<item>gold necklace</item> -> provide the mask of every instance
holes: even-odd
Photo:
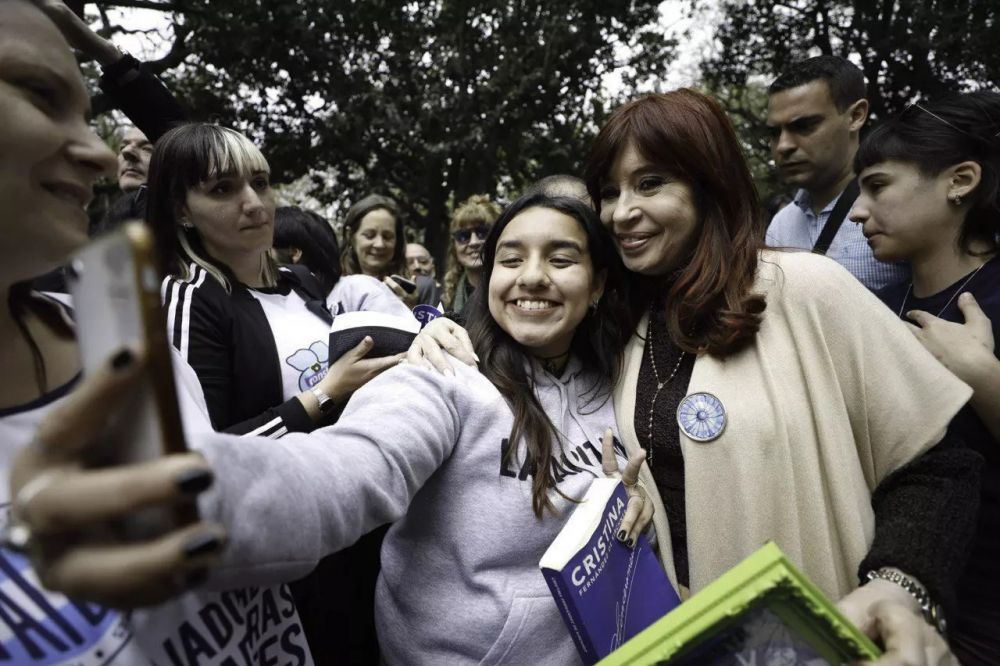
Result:
[[[982,264],[953,292],[951,296],[942,308],[938,312],[935,316],[939,317],[952,302],[956,297],[969,283],[988,262]],[[905,294],[899,310],[897,314],[898,318],[903,319],[902,315],[913,286],[913,282],[911,281]]]
[[[670,374],[665,381],[661,382],[655,360],[655,356],[653,352],[653,331],[655,327],[653,316],[652,308],[651,306],[649,317],[649,324],[647,332],[647,347],[649,351],[649,355],[657,386],[650,403],[648,418],[647,441],[648,445],[647,458],[647,465],[652,465],[654,445],[652,436],[653,428],[653,418],[657,399],[661,391],[676,375],[685,356],[685,352],[682,350]]]

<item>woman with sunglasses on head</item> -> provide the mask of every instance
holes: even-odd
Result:
[[[487,195],[473,195],[461,203],[452,214],[450,226],[452,241],[449,246],[444,281],[444,303],[447,309],[459,313],[463,312],[473,292],[478,285],[482,269],[481,250],[486,237],[492,225],[500,214],[500,207],[491,201]]]
[[[370,194],[352,205],[345,216],[343,231],[344,241],[341,251],[341,266],[344,275],[365,275],[380,281],[408,307],[423,304],[437,305],[440,294],[434,280],[425,276],[415,276],[412,281],[417,287],[396,281],[393,276],[405,277],[407,273],[405,255],[406,242],[402,218],[397,204],[392,198],[376,194]]]
[[[213,584],[226,585],[288,580],[306,571],[324,554],[344,547],[373,526],[392,521],[382,552],[383,567],[377,595],[379,636],[385,663],[453,663],[578,664],[580,658],[537,563],[595,477],[621,472],[630,496],[618,537],[628,543],[650,521],[649,506],[636,482],[642,451],[625,461],[613,439],[610,389],[624,341],[619,321],[624,307],[621,268],[608,235],[592,210],[578,200],[539,195],[516,201],[495,224],[484,244],[483,281],[470,306],[470,331],[483,362],[483,373],[464,365],[451,377],[406,363],[379,376],[356,393],[335,425],[310,434],[294,433],[278,441],[212,434],[197,438],[200,449],[217,477],[200,507],[205,517],[225,524],[229,542]],[[36,486],[18,511],[39,549],[61,554],[41,562],[43,576],[58,586],[73,587],[81,598],[117,592],[119,604],[149,594],[150,580],[186,569],[183,558],[156,550],[157,543],[100,546],[120,565],[113,585],[94,573],[100,566],[86,555],[94,545],[65,540],[86,525],[73,518],[72,508],[107,490],[107,475],[129,473],[134,480],[105,515],[89,514],[97,522],[148,503],[169,502],[177,497],[164,473],[170,459],[114,470],[53,469],[43,461],[24,455],[14,479],[15,495],[30,482]],[[102,414],[114,413],[115,404],[92,405]]]
[[[587,188],[629,272],[631,318],[621,322],[630,335],[623,374],[614,391],[619,431],[630,454],[642,446],[650,453],[640,475],[651,489],[660,555],[670,578],[683,590],[698,591],[771,539],[865,632],[885,638],[888,664],[900,655],[920,655],[912,663],[935,663],[948,657],[947,646],[930,625],[941,628],[941,603],[954,610],[954,577],[967,551],[977,497],[979,456],[957,446],[945,428],[969,396],[969,389],[939,365],[860,283],[835,262],[814,255],[766,250],[756,194],[735,130],[717,102],[693,90],[643,97],[616,109],[599,133],[587,163]],[[410,353],[410,360],[443,361],[431,338],[438,335],[444,348],[460,350],[454,324],[437,320],[424,329]]]
[[[850,217],[861,225],[877,259],[884,261],[906,261],[912,267],[912,281],[888,287],[878,294],[895,316],[907,322],[916,338],[950,370],[975,390],[971,401],[956,416],[951,426],[959,438],[985,457],[977,534],[970,560],[958,585],[957,613],[949,618],[948,636],[953,649],[964,665],[1000,664],[1000,426],[1000,365],[995,344],[1000,335],[1000,130],[1000,93],[978,91],[922,105],[916,104],[874,130],[861,145],[855,160],[861,191]]]

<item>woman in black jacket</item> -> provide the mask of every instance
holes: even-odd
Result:
[[[351,392],[396,361],[395,357],[361,360],[372,344],[367,340],[336,362],[328,373],[328,334],[332,318],[325,304],[326,294],[316,279],[305,268],[279,268],[269,254],[273,239],[274,202],[267,161],[249,139],[231,129],[207,124],[189,124],[170,130],[158,142],[150,163],[147,219],[157,236],[168,277],[162,287],[171,341],[200,377],[214,428],[230,432],[278,437],[293,431],[310,431],[322,423]],[[397,304],[375,280],[355,283],[341,301],[347,311],[374,302]]]

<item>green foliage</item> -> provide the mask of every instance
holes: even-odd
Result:
[[[210,118],[242,128],[261,143],[278,179],[289,181],[309,172],[331,174],[337,189],[326,189],[330,178],[317,178],[317,197],[345,204],[374,189],[399,198],[410,224],[426,227],[426,241],[440,250],[450,201],[460,201],[474,193],[514,193],[537,177],[558,172],[578,172],[590,140],[611,102],[600,93],[600,76],[622,65],[631,69],[625,86],[665,73],[673,45],[656,31],[657,1],[536,0],[395,2],[383,0],[311,0],[285,1],[185,0],[182,19],[191,57],[178,69],[163,75],[200,118]]]
[[[716,35],[719,51],[701,64],[706,87],[721,94],[731,113],[743,123],[744,136],[754,148],[756,162],[766,161],[768,149],[763,137],[763,119],[757,96],[743,94],[746,90],[769,82],[789,64],[818,53],[847,57],[860,64],[865,74],[874,122],[900,111],[914,98],[933,98],[952,92],[987,87],[996,88],[1000,81],[1000,51],[995,47],[1000,39],[1000,2],[995,0],[723,0],[723,18]]]

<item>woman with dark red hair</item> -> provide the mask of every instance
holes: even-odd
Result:
[[[765,250],[757,195],[731,123],[716,101],[689,89],[641,98],[616,110],[598,135],[587,165],[587,187],[633,278],[632,312],[635,329],[626,351],[624,376],[615,390],[616,417],[628,450],[647,449],[646,485],[659,491],[665,510],[656,516],[663,565],[679,586],[697,591],[768,540],[774,540],[863,629],[875,634],[872,607],[881,599],[901,601],[943,630],[942,607],[953,608],[955,577],[967,557],[979,460],[974,453],[952,445],[945,432],[953,416],[969,398],[969,390],[934,359],[878,300],[836,263],[818,255]]]

